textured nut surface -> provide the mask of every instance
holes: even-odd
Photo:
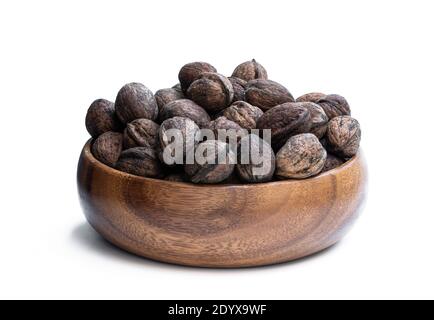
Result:
[[[204,62],[192,62],[194,63],[189,63],[183,66],[180,71],[178,75],[178,78],[180,82],[181,87],[184,92],[186,92],[192,82],[201,76],[202,73],[207,72],[217,72],[217,71],[211,64]]]
[[[121,88],[116,98],[115,105],[116,114],[122,123],[126,124],[137,119],[144,118],[154,120],[158,117],[158,106],[153,94],[147,87],[139,83],[130,83]]]
[[[265,111],[270,109],[275,106],[288,102],[294,102],[294,98],[291,94],[285,87],[278,83],[270,80],[258,79],[256,80],[248,81],[245,93],[245,98],[247,102],[251,104],[260,108]]]
[[[238,151],[238,161],[236,167],[237,174],[241,179],[243,181],[251,183],[257,183],[271,181],[275,171],[275,163],[276,161],[274,152],[269,144],[265,141],[256,135],[252,134],[247,136],[246,136],[241,139]],[[242,158],[247,156],[248,164],[245,160]],[[246,156],[246,147],[248,151]]]
[[[327,140],[327,146],[331,152],[344,158],[349,158],[355,155],[358,151],[361,138],[361,131],[359,123],[357,120],[349,116],[340,116],[334,118],[329,122],[326,136]]]
[[[196,153],[200,153],[205,155],[207,162],[190,164],[185,165],[185,171],[191,182],[196,183],[208,184],[221,182],[230,177],[234,170],[235,155],[233,153],[230,149],[228,144],[217,140],[207,140],[207,141],[200,143],[197,148]],[[219,163],[219,159],[224,159],[223,163]]]
[[[334,155],[330,153],[328,153],[327,156],[322,172],[330,171],[331,170],[338,167],[344,163],[344,160],[341,159]]]
[[[127,149],[137,147],[147,147],[156,148],[158,141],[158,135],[159,125],[151,120],[147,119],[137,119],[127,125],[124,131],[123,139],[123,143],[124,149]]]
[[[323,109],[323,108],[316,104],[311,102],[300,102],[296,104],[299,104],[304,107],[309,111],[311,118],[311,126],[310,133],[314,134],[320,139],[324,136],[327,130],[327,126],[329,120]]]
[[[327,96],[326,95],[326,94],[315,92],[311,92],[313,93],[308,93],[301,96],[296,99],[296,102],[312,102],[316,103],[319,100]]]
[[[158,159],[157,154],[154,149],[147,147],[138,147],[126,150],[122,152],[116,165],[116,168],[124,172],[139,176],[148,177],[157,177],[161,176],[162,172],[162,166]]]
[[[248,81],[256,79],[268,79],[267,71],[266,71],[264,67],[254,59],[250,61],[247,61],[237,66],[233,72],[232,77],[235,77]]]
[[[192,120],[201,127],[206,126],[211,119],[207,112],[200,106],[193,101],[186,99],[182,99],[173,101],[165,105],[160,111],[160,122],[170,118],[175,117],[184,117],[188,118]]]
[[[316,103],[322,107],[330,120],[334,118],[334,117],[346,115],[351,115],[351,112],[350,107],[348,103],[345,98],[339,95],[333,94],[331,94],[318,100]]]
[[[160,159],[164,162],[169,165],[173,165],[173,163],[166,163],[163,158],[163,153],[166,149],[172,157],[176,156],[175,152],[177,152],[178,148],[183,151],[182,158],[183,162],[186,158],[186,154],[190,152],[193,153],[196,145],[196,139],[200,134],[200,130],[196,123],[190,119],[183,117],[176,117],[165,120],[160,126],[159,131],[159,143]],[[176,137],[183,139],[179,140],[172,141],[171,135],[169,130],[173,130],[174,129],[179,130],[181,137]],[[181,147],[179,143],[183,143]]]
[[[158,90],[155,94],[155,98],[160,111],[165,104],[166,104],[173,101],[185,98],[183,93],[181,89],[175,88],[164,88],[166,89],[162,89]]]
[[[230,120],[223,116],[222,116],[208,123],[208,125],[204,128],[212,130],[214,134],[214,138],[220,140],[227,142],[227,138],[225,134],[235,134],[238,140],[244,134],[244,130],[236,123]]]
[[[187,91],[187,96],[201,106],[210,113],[216,113],[227,107],[233,101],[234,91],[231,83],[225,76],[216,73],[205,72],[196,80],[191,84]]]
[[[222,115],[228,119],[237,123],[241,127],[245,129],[252,129],[256,128],[256,123],[261,116],[263,115],[263,111],[261,109],[243,101],[237,101],[223,111]]]
[[[245,91],[247,84],[248,83],[244,80],[239,78],[234,77],[230,77],[228,78],[231,83],[233,87],[234,95],[233,101],[244,101],[245,99]]]
[[[115,132],[106,132],[98,137],[94,142],[92,146],[92,152],[95,158],[105,164],[109,166],[114,167],[122,151],[122,134]]]
[[[121,130],[122,126],[115,113],[115,108],[114,103],[104,99],[98,99],[93,102],[88,109],[85,122],[87,130],[92,137],[95,138],[106,132],[113,131],[117,131]]]
[[[308,133],[292,136],[283,147],[278,151],[276,158],[276,175],[281,178],[286,178],[303,179],[320,173],[324,166],[327,157],[327,153],[315,135]]]
[[[270,109],[266,112],[257,120],[257,129],[271,129],[271,141],[274,148],[279,148],[292,136],[301,133],[306,133],[310,131],[311,127],[311,116],[309,110],[300,104],[296,103],[286,103]]]

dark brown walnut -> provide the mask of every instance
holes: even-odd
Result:
[[[245,62],[237,66],[234,71],[232,75],[232,77],[234,77],[242,79],[246,81],[248,81],[256,79],[268,79],[267,71],[266,71],[264,67],[253,59],[253,60]]]
[[[324,166],[327,156],[326,150],[324,149],[316,136],[310,133],[306,133],[291,137],[283,147],[279,151],[276,156],[276,175],[280,178],[304,179],[320,173]]]
[[[327,96],[326,95],[326,94],[315,92],[311,92],[313,93],[308,93],[301,96],[296,99],[296,102],[312,102],[316,103],[319,100]]]
[[[192,120],[201,127],[206,126],[211,119],[207,112],[200,106],[193,101],[186,99],[182,99],[180,100],[176,100],[164,105],[160,112],[160,122],[170,118],[175,117],[184,117],[188,118]]]
[[[149,89],[142,84],[138,83],[130,83],[121,88],[116,98],[115,105],[116,113],[121,122],[125,124],[137,119],[144,118],[152,120],[156,120],[158,116],[158,108],[157,103],[153,94]]]
[[[167,181],[178,182],[184,182],[188,181],[185,175],[185,173],[173,173],[168,175],[163,179]]]
[[[231,83],[233,87],[234,92],[234,96],[233,101],[245,101],[245,91],[247,84],[247,82],[246,81],[239,78],[234,77],[230,77],[228,78]]]
[[[233,173],[236,160],[234,154],[230,149],[228,144],[217,140],[208,140],[197,145],[195,161],[197,161],[193,164],[185,164],[185,171],[191,182],[205,184],[219,183],[230,177]],[[202,155],[203,161],[198,160],[198,155]],[[220,158],[222,161],[218,162]]]
[[[153,148],[145,147],[139,147],[126,150],[122,152],[116,165],[117,169],[124,172],[139,176],[148,177],[161,177],[162,173],[162,166],[159,160],[156,152]]]
[[[359,123],[357,120],[349,116],[341,116],[333,118],[329,123],[326,136],[327,140],[327,146],[331,152],[335,154],[344,158],[349,158],[355,156],[358,150],[361,138],[361,131]]]
[[[236,170],[241,180],[251,183],[257,183],[271,181],[275,171],[275,161],[276,161],[274,152],[269,144],[265,141],[256,135],[252,134],[241,139],[238,150],[238,161],[236,166]]]
[[[328,153],[327,156],[322,172],[326,172],[338,167],[344,163],[344,160],[341,159],[334,155],[330,153]]]
[[[178,78],[183,92],[186,92],[192,82],[199,78],[204,72],[218,72],[211,64],[203,62],[192,62],[194,63],[189,63],[183,66],[178,74]]]
[[[327,126],[329,120],[323,109],[318,105],[312,102],[298,102],[294,104],[299,104],[299,105],[304,107],[309,110],[311,117],[311,126],[310,133],[314,134],[320,139],[324,136],[327,130]]]
[[[236,123],[241,127],[245,129],[256,129],[256,123],[261,116],[263,115],[263,111],[261,109],[243,101],[235,102],[229,107],[222,111],[222,115],[228,119]]]
[[[264,113],[257,121],[257,128],[262,130],[265,129],[271,129],[271,140],[273,148],[278,149],[292,136],[301,133],[306,133],[310,132],[311,126],[311,115],[308,109],[300,104],[294,103],[286,103],[281,105],[280,105],[273,108]]]
[[[333,94],[324,97],[318,100],[316,103],[322,107],[330,120],[334,118],[335,117],[346,115],[351,115],[351,112],[350,107],[348,103],[345,98],[339,95]]]
[[[181,91],[182,93],[182,88],[180,83],[175,84],[173,87],[172,85],[172,89],[176,89],[177,91]]]
[[[248,82],[246,87],[245,98],[247,102],[251,104],[260,108],[265,111],[270,109],[275,106],[288,102],[294,102],[294,99],[290,92],[283,86],[276,82],[270,80],[257,79]]]
[[[160,111],[165,104],[166,104],[173,101],[185,98],[183,93],[181,89],[171,88],[165,88],[167,89],[162,89],[158,90],[155,94],[155,98]]]
[[[124,131],[123,140],[124,149],[127,149],[137,147],[148,147],[155,148],[158,144],[158,135],[159,125],[151,120],[147,119],[137,119],[127,125]]]
[[[181,164],[185,163],[187,155],[194,157],[194,153],[195,147],[200,139],[200,130],[196,123],[190,119],[183,117],[175,117],[166,120],[160,125],[159,134],[159,156],[162,162],[168,165]]]
[[[113,131],[117,131],[121,130],[122,126],[115,113],[115,108],[114,103],[104,99],[98,99],[93,102],[88,109],[85,122],[87,130],[92,137],[95,138],[106,132]]]
[[[234,96],[234,91],[231,82],[225,77],[217,73],[205,72],[196,80],[191,84],[187,91],[187,96],[201,106],[210,113],[216,113],[227,107],[232,103]]]
[[[213,131],[213,136],[211,140],[220,140],[226,142],[230,142],[230,135],[235,134],[234,141],[238,141],[241,137],[248,133],[236,123],[230,120],[223,116],[221,116],[214,120],[208,123],[208,125],[203,129],[209,129]]]
[[[92,152],[96,159],[109,166],[114,167],[122,151],[122,142],[123,138],[121,133],[113,132],[106,132],[98,137],[94,142],[92,146]]]

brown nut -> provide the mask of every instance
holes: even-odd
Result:
[[[239,145],[238,152],[238,163],[236,166],[236,170],[241,180],[251,183],[257,183],[271,181],[275,171],[275,161],[276,161],[274,152],[268,143],[254,134],[252,134],[242,138]]]
[[[216,73],[205,72],[196,80],[191,84],[187,91],[187,96],[201,106],[210,113],[217,113],[230,105],[234,97],[234,91],[231,82],[225,77]]]
[[[234,93],[234,95],[233,102],[240,101],[245,101],[245,91],[247,84],[248,83],[244,80],[239,78],[233,77],[228,77],[228,79],[231,83],[233,87]]]
[[[170,118],[175,117],[184,117],[188,118],[192,120],[201,127],[206,126],[211,119],[207,112],[200,106],[191,100],[185,99],[176,100],[164,105],[160,112],[160,122]]]
[[[220,140],[225,142],[229,142],[230,140],[229,138],[232,133],[236,136],[236,140],[238,140],[245,134],[245,130],[236,123],[230,120],[223,116],[221,116],[214,120],[208,123],[208,124],[205,128],[213,131],[214,138],[210,140]]]
[[[173,101],[185,98],[183,93],[181,89],[173,88],[165,88],[167,89],[162,89],[158,90],[155,94],[155,98],[160,111],[165,104],[166,104]]]
[[[123,143],[124,149],[127,149],[137,147],[148,147],[155,148],[158,144],[158,135],[159,125],[151,120],[147,119],[137,119],[127,125],[124,131],[123,138]]]
[[[235,156],[230,149],[228,144],[217,140],[208,140],[197,145],[195,163],[185,165],[185,171],[191,182],[196,183],[209,184],[222,182],[223,181],[230,177],[234,170],[235,163],[236,161]],[[202,155],[202,159],[197,159],[198,155]],[[218,161],[222,159],[222,163]]]
[[[326,95],[326,94],[315,92],[311,92],[313,93],[308,93],[301,96],[296,99],[296,102],[312,102],[316,103],[319,100],[327,96]]]
[[[344,163],[344,160],[341,159],[334,155],[330,153],[328,153],[327,156],[324,166],[321,172],[326,172],[338,167]]]
[[[228,119],[236,123],[240,126],[245,129],[252,129],[256,128],[256,123],[261,116],[263,115],[263,111],[261,109],[243,101],[235,102],[229,107],[222,111],[222,115]]]
[[[253,60],[245,62],[237,66],[234,71],[231,77],[235,77],[248,81],[256,79],[268,79],[267,71],[266,71],[264,67],[253,59]]]
[[[114,167],[122,151],[122,134],[115,132],[106,132],[98,137],[94,142],[92,146],[92,153],[96,159],[109,166]]]
[[[288,102],[294,102],[294,99],[290,92],[284,87],[278,83],[270,80],[257,79],[248,82],[245,94],[245,98],[247,102],[251,104],[260,108],[265,111],[270,109],[275,106]]]
[[[172,173],[168,175],[163,179],[167,181],[178,182],[184,182],[188,181],[185,175],[185,173]]]
[[[324,166],[327,156],[326,150],[324,149],[316,136],[310,133],[304,133],[306,134],[301,134],[291,137],[276,155],[276,175],[281,178],[285,179],[286,178],[303,179],[320,173]]]
[[[301,133],[308,133],[311,128],[311,115],[308,109],[300,104],[294,103],[285,103],[271,109],[266,112],[257,120],[257,129],[271,129],[271,141],[274,148],[278,149],[292,136]]]
[[[122,126],[115,113],[114,103],[104,99],[98,99],[93,102],[88,109],[85,122],[87,130],[92,137],[96,138],[102,134],[109,131],[117,131],[121,130]]]
[[[125,124],[137,119],[144,118],[152,120],[156,120],[158,116],[158,107],[155,98],[150,90],[142,84],[138,83],[130,83],[121,88],[116,98],[115,105],[116,114],[122,123]]]
[[[160,158],[162,162],[168,165],[181,164],[185,163],[187,155],[194,157],[194,153],[195,147],[200,139],[200,130],[196,123],[190,119],[183,117],[176,117],[165,120],[160,126],[159,131],[159,144]]]
[[[357,120],[349,116],[341,116],[333,118],[329,123],[326,136],[327,140],[327,146],[331,152],[335,154],[344,158],[349,158],[355,155],[359,148],[361,137],[361,131],[359,123]]]
[[[318,100],[316,103],[322,107],[330,120],[334,118],[334,117],[346,115],[351,115],[351,112],[350,107],[348,103],[345,98],[339,95],[333,94],[324,97]]]
[[[126,150],[122,152],[116,165],[117,169],[124,172],[139,176],[148,177],[160,177],[162,173],[162,166],[158,159],[157,154],[154,149],[147,147],[137,147]]]
[[[203,72],[217,72],[217,71],[213,66],[208,63],[202,62],[192,62],[194,63],[189,63],[183,66],[180,71],[178,76],[180,83],[183,92],[186,92],[189,87],[191,83],[201,76]]]
[[[314,103],[310,102],[300,102],[296,103],[299,104],[309,110],[311,117],[311,126],[310,133],[314,134],[320,139],[324,136],[327,130],[327,126],[329,120],[323,109],[318,105]]]

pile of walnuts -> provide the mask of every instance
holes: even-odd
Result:
[[[360,145],[361,132],[359,122],[351,116],[350,106],[344,97],[335,94],[309,93],[294,99],[290,92],[279,83],[269,80],[266,69],[254,60],[237,65],[231,77],[222,76],[211,64],[201,62],[189,63],[182,67],[178,75],[179,83],[173,87],[159,90],[154,94],[141,83],[130,83],[121,88],[114,103],[104,99],[95,100],[89,107],[86,118],[86,128],[93,138],[92,153],[100,161],[109,166],[134,175],[176,181],[199,183],[237,183],[242,182],[253,183],[266,182],[275,179],[301,179],[311,177],[339,166],[356,154]],[[171,129],[178,129],[184,137],[202,129],[209,129],[216,133],[220,130],[231,129],[247,132],[237,140],[239,144],[245,143],[262,154],[270,164],[268,171],[260,175],[252,174],[257,163],[194,163],[182,165],[165,164],[162,155],[164,149],[169,147],[167,133]],[[205,140],[190,144],[184,141],[183,150],[212,147],[216,157],[222,153],[229,158],[237,156],[224,140]],[[263,136],[252,129],[271,129],[271,145],[262,140]]]

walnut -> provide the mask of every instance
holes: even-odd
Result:
[[[205,129],[209,129],[213,131],[214,135],[214,139],[211,140],[217,139],[226,142],[230,142],[229,135],[231,134],[235,134],[238,140],[245,134],[245,130],[236,123],[230,120],[223,116],[222,116],[210,122],[209,122]]]
[[[266,111],[278,105],[288,102],[294,102],[294,99],[290,92],[284,87],[278,83],[270,80],[258,79],[256,80],[248,81],[245,94],[245,98],[247,102],[262,109],[262,110]]]
[[[159,125],[151,120],[147,119],[137,119],[127,125],[124,131],[123,137],[123,141],[124,149],[127,149],[137,147],[148,147],[155,148],[158,144],[158,135]]]
[[[308,93],[301,96],[296,99],[296,102],[312,102],[316,103],[319,100],[327,96],[326,95],[326,94],[315,92],[311,92],[313,93]]]
[[[327,146],[331,152],[335,154],[344,158],[350,158],[356,154],[359,148],[361,137],[361,131],[359,123],[357,120],[349,116],[341,116],[333,118],[329,123],[326,136],[327,140]]]
[[[122,125],[118,119],[115,113],[115,108],[114,103],[104,99],[98,99],[92,103],[87,112],[86,119],[85,121],[87,130],[92,137],[95,138],[106,132],[113,131],[118,131],[122,129]]]
[[[229,77],[228,79],[231,83],[233,87],[234,95],[233,101],[235,102],[238,101],[244,101],[245,99],[245,91],[247,84],[248,83],[244,80],[239,78],[233,77]]]
[[[274,152],[268,143],[254,134],[252,134],[242,138],[239,145],[238,154],[238,162],[236,166],[236,170],[239,176],[243,181],[251,183],[257,183],[271,181],[273,177],[275,169],[275,161],[276,161]]]
[[[213,66],[208,63],[202,62],[192,62],[194,63],[189,63],[183,66],[180,71],[178,76],[180,83],[183,92],[186,92],[189,87],[191,83],[201,76],[203,72],[217,72],[217,71]]]
[[[185,98],[183,93],[181,89],[175,88],[165,88],[167,89],[162,89],[158,90],[155,94],[155,98],[159,108],[159,111],[166,104],[173,101],[183,99]]]
[[[122,151],[122,142],[123,138],[121,133],[113,132],[106,132],[98,137],[94,142],[92,146],[92,153],[95,157],[97,159],[103,163],[109,166],[114,167]]]
[[[253,106],[246,102],[242,101],[235,102],[229,107],[222,111],[222,115],[228,119],[237,123],[241,127],[245,129],[252,129],[256,128],[256,123],[263,114],[263,112],[260,108]]]
[[[334,118],[335,117],[345,115],[351,115],[351,112],[350,107],[348,103],[345,98],[339,95],[333,94],[324,97],[318,100],[316,103],[322,107],[330,120]]]
[[[176,100],[166,104],[160,111],[160,122],[170,118],[175,117],[185,117],[190,119],[194,121],[197,125],[201,127],[206,126],[211,119],[207,112],[200,106],[194,102],[185,98],[180,100]]]
[[[316,104],[311,102],[301,102],[297,103],[309,110],[311,118],[311,126],[310,133],[314,134],[320,139],[324,136],[327,130],[327,126],[329,120],[323,109],[323,108]]]
[[[268,77],[267,72],[264,67],[253,59],[253,60],[245,62],[237,66],[232,75],[232,77],[235,77],[248,81],[256,79],[267,79]]]
[[[149,147],[137,147],[126,150],[122,152],[116,165],[117,169],[124,172],[139,176],[148,177],[161,177],[162,173],[162,166],[158,158],[157,154],[155,150]]]
[[[344,160],[341,159],[330,153],[328,153],[327,156],[322,172],[326,172],[338,167],[344,163]]]
[[[324,166],[327,156],[326,150],[324,149],[316,136],[310,133],[306,133],[292,136],[276,155],[276,175],[281,178],[286,178],[303,179],[320,173]]]

